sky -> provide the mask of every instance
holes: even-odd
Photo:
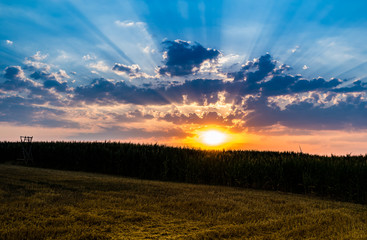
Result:
[[[253,150],[288,151],[322,154],[367,154],[367,24],[367,1],[315,0],[303,1],[281,0],[228,0],[192,1],[176,0],[127,0],[123,1],[65,0],[0,0],[0,141],[18,141],[20,135],[33,136],[35,141],[113,141],[161,144],[186,147],[211,148],[202,142],[203,132],[214,129],[226,134],[228,142],[215,148]]]

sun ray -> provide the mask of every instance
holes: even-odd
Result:
[[[85,24],[91,30],[107,44],[119,54],[128,64],[132,64],[133,62],[118,46],[114,43],[98,28],[81,12],[78,8],[69,1],[66,1],[65,4],[71,12]]]

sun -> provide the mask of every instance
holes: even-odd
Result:
[[[217,130],[208,130],[200,133],[200,139],[203,144],[210,146],[217,146],[222,144],[226,142],[228,137],[226,134]]]
[[[186,130],[192,135],[187,137],[182,142],[188,146],[196,148],[212,150],[225,149],[239,149],[243,147],[249,140],[243,132],[231,132],[230,129],[219,126],[214,125],[210,126],[203,126],[195,128],[190,129]]]

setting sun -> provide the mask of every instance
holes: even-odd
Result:
[[[239,133],[234,133],[227,129],[219,126],[213,125],[205,126],[201,128],[187,130],[193,135],[185,139],[184,143],[191,147],[213,150],[222,149],[237,149],[242,147],[248,142],[248,138],[244,135]]]
[[[215,130],[207,130],[209,131],[202,132],[200,137],[202,141],[204,144],[212,146],[216,146],[226,142],[227,138],[227,136],[225,133]]]

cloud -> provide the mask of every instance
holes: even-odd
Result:
[[[361,80],[357,80],[352,83],[353,85],[349,87],[336,88],[332,90],[333,92],[342,93],[362,92],[367,92],[367,83],[361,81]]]
[[[92,60],[94,60],[96,59],[96,56],[88,54],[86,55],[85,55],[81,58],[85,61]]]
[[[245,119],[245,125],[248,127],[257,129],[278,124],[289,127],[298,129],[329,130],[335,130],[349,128],[367,128],[367,122],[363,120],[367,118],[367,102],[363,100],[361,96],[354,97],[350,95],[345,102],[343,101],[328,107],[323,104],[315,105],[309,98],[303,101],[291,103],[283,110],[274,105],[270,105],[265,98],[250,98],[246,103],[245,108],[249,113]]]
[[[40,84],[27,78],[24,72],[20,66],[10,66],[5,69],[4,74],[5,81],[0,83],[0,90],[4,90],[6,93],[0,96],[0,122],[9,122],[21,125],[31,126],[56,127],[60,127],[75,128],[80,127],[78,123],[64,119],[67,112],[54,109],[54,107],[61,106],[65,106],[62,100],[60,100],[58,96],[46,89]],[[49,105],[52,107],[39,106],[41,105]],[[44,84],[49,84],[46,80]]]
[[[218,50],[213,49],[205,48],[201,45],[197,43],[192,45],[190,42],[179,40],[171,41],[167,40],[162,43],[165,45],[167,51],[165,52],[163,56],[165,64],[164,66],[158,67],[157,72],[162,75],[175,76],[185,76],[191,74],[195,74],[200,68],[202,63],[207,60],[210,61],[215,61],[220,53]]]
[[[228,76],[232,78],[234,82],[238,82],[238,84],[231,84],[236,86],[237,90],[236,94],[261,94],[264,96],[273,96],[305,92],[314,91],[332,91],[343,82],[342,80],[333,78],[328,81],[322,78],[313,79],[311,80],[303,79],[301,75],[294,76],[286,73],[290,68],[290,66],[283,64],[281,65],[277,62],[273,60],[270,54],[266,54],[258,59],[255,59],[246,63],[238,72],[229,73]],[[231,90],[235,92],[235,89]]]
[[[115,63],[115,64],[112,69],[114,71],[119,74],[119,73],[123,73],[131,77],[136,77],[140,71],[140,69],[139,65],[135,64],[133,64],[130,66],[118,63]]]
[[[130,66],[122,64],[116,63],[115,64],[113,68],[113,70],[121,72],[124,72],[128,74],[134,74],[140,71],[140,69],[139,65],[135,64],[134,64]]]
[[[173,112],[175,113],[169,113],[160,118],[160,120],[171,122],[175,124],[181,125],[182,124],[213,124],[223,126],[231,126],[233,125],[232,120],[234,119],[230,118],[227,118],[220,115],[219,113],[215,112],[206,112],[201,116],[199,116],[195,113],[184,114],[177,112]]]
[[[20,80],[25,79],[25,77],[24,72],[20,66],[8,66],[10,67],[6,67],[4,71],[4,78],[11,80]]]
[[[37,51],[36,54],[31,57],[29,57],[33,60],[40,61],[45,60],[48,56],[48,54],[41,54],[41,52],[39,51]]]
[[[156,49],[152,49],[152,47],[151,46],[147,46],[143,48],[143,52],[147,54],[154,53],[156,53],[157,50]]]
[[[143,22],[136,22],[129,20],[122,21],[118,20],[116,20],[115,23],[117,26],[126,28],[127,27],[145,27],[146,24]]]
[[[71,128],[78,128],[81,126],[76,122],[65,119],[66,112],[61,110],[56,110],[51,108],[38,106],[34,105],[37,101],[28,99],[21,97],[8,97],[4,98],[0,98],[0,122],[9,122],[21,125],[30,126],[54,127]]]
[[[40,80],[39,79],[43,80],[43,86],[46,88],[53,88],[58,91],[61,92],[67,92],[68,90],[67,82],[63,81],[66,78],[70,78],[63,69],[58,71],[60,72],[56,73],[50,73],[43,71],[36,71],[30,75],[30,77],[36,80]]]
[[[262,80],[274,70],[275,70],[276,65],[276,61],[272,60],[271,54],[267,54],[262,56],[258,59],[254,59],[254,61],[249,61],[244,65],[242,67],[240,71],[228,74],[228,77],[233,77],[234,82],[235,81],[246,81],[246,82],[249,87],[257,85],[257,83],[261,81]],[[276,71],[279,72],[279,69]],[[286,67],[286,65],[283,66]]]
[[[141,69],[139,65],[138,64],[126,65],[118,63],[115,63],[115,64],[112,69],[116,74],[121,75],[125,75],[132,79],[136,78],[147,79],[152,79],[156,77],[154,76],[152,76],[141,71]]]
[[[201,106],[212,104],[216,104],[219,100],[219,95],[223,92],[226,102],[228,103],[245,98],[250,95],[260,95],[264,97],[268,97],[291,94],[304,93],[312,91],[319,91],[323,92],[334,91],[347,91],[352,89],[340,89],[334,88],[340,85],[342,81],[338,79],[332,79],[328,81],[321,78],[309,80],[302,79],[302,76],[282,75],[272,75],[266,82],[259,78],[257,82],[249,84],[245,81],[237,81],[229,82],[221,80],[201,79],[187,80],[180,84],[173,84],[162,87],[139,87],[121,82],[114,83],[103,79],[97,79],[90,85],[76,88],[76,98],[80,100],[85,100],[89,102],[97,102],[101,104],[115,101],[125,103],[163,105],[174,103],[177,104],[190,104],[195,103]],[[117,66],[127,72],[133,71],[127,66]]]
[[[93,102],[103,104],[110,104],[116,102],[137,104],[138,105],[150,105],[148,104],[156,105],[169,104],[169,101],[160,94],[156,89],[143,88],[135,87],[137,86],[128,85],[124,82],[120,82],[114,83],[102,78],[96,79],[88,86],[80,86],[75,89],[75,95],[74,99],[79,101],[83,101],[87,103]]]
[[[49,104],[53,106],[64,106],[65,102],[56,93],[49,90],[48,88],[57,87],[62,88],[58,90],[64,91],[67,86],[47,86],[54,84],[51,79],[49,83],[45,81],[46,86],[43,84],[41,84],[26,77],[24,72],[20,66],[10,66],[5,69],[4,74],[5,81],[0,83],[0,90],[4,90],[6,94],[3,98],[3,104],[7,98],[12,97],[19,97],[19,99],[23,99],[25,103],[30,104]],[[24,103],[19,103],[20,105],[24,105]]]
[[[10,40],[6,40],[6,42],[5,40],[6,44],[11,46],[11,44],[12,46],[14,42]]]
[[[290,87],[290,91],[293,92],[303,92],[316,91],[314,90],[321,91],[331,91],[341,84],[342,84],[343,81],[339,79],[333,78],[328,81],[320,77],[319,78],[310,80],[299,79],[291,86]]]
[[[23,69],[19,66],[8,66],[10,67],[6,67],[4,71],[4,75],[3,75],[6,80],[4,82],[0,83],[0,89],[6,90],[9,91],[16,91],[25,89],[29,91],[33,91],[37,92],[38,88],[37,83],[26,78]]]
[[[89,103],[110,104],[116,102],[149,105],[167,105],[172,103],[181,104],[186,100],[186,103],[191,103],[195,102],[201,105],[215,103],[218,101],[218,93],[225,89],[226,85],[223,81],[219,80],[198,79],[190,81],[186,81],[182,84],[163,87],[139,87],[132,85],[128,85],[124,82],[117,82],[115,83],[102,78],[98,79],[95,79],[90,85],[80,86],[75,89],[75,99],[79,101],[85,101]]]
[[[298,45],[294,47],[291,51],[293,53],[295,53],[300,47]]]
[[[88,66],[91,68],[95,69],[102,72],[106,72],[110,71],[110,67],[106,65],[104,61],[101,60],[101,61],[94,62],[89,64]]]
[[[24,65],[24,69],[33,70],[37,70],[37,69],[46,71],[50,71],[52,66],[51,64],[45,63],[41,61],[45,60],[48,56],[47,54],[41,54],[41,52],[39,50],[36,54],[30,57],[27,57],[24,62],[25,66]]]
[[[320,78],[309,80],[302,79],[301,76],[283,75],[285,76],[273,76],[269,81],[259,84],[261,89],[261,94],[264,96],[272,96],[288,94],[307,92],[314,91],[331,91],[338,86],[343,82],[339,79],[332,79],[328,81],[322,78]]]

